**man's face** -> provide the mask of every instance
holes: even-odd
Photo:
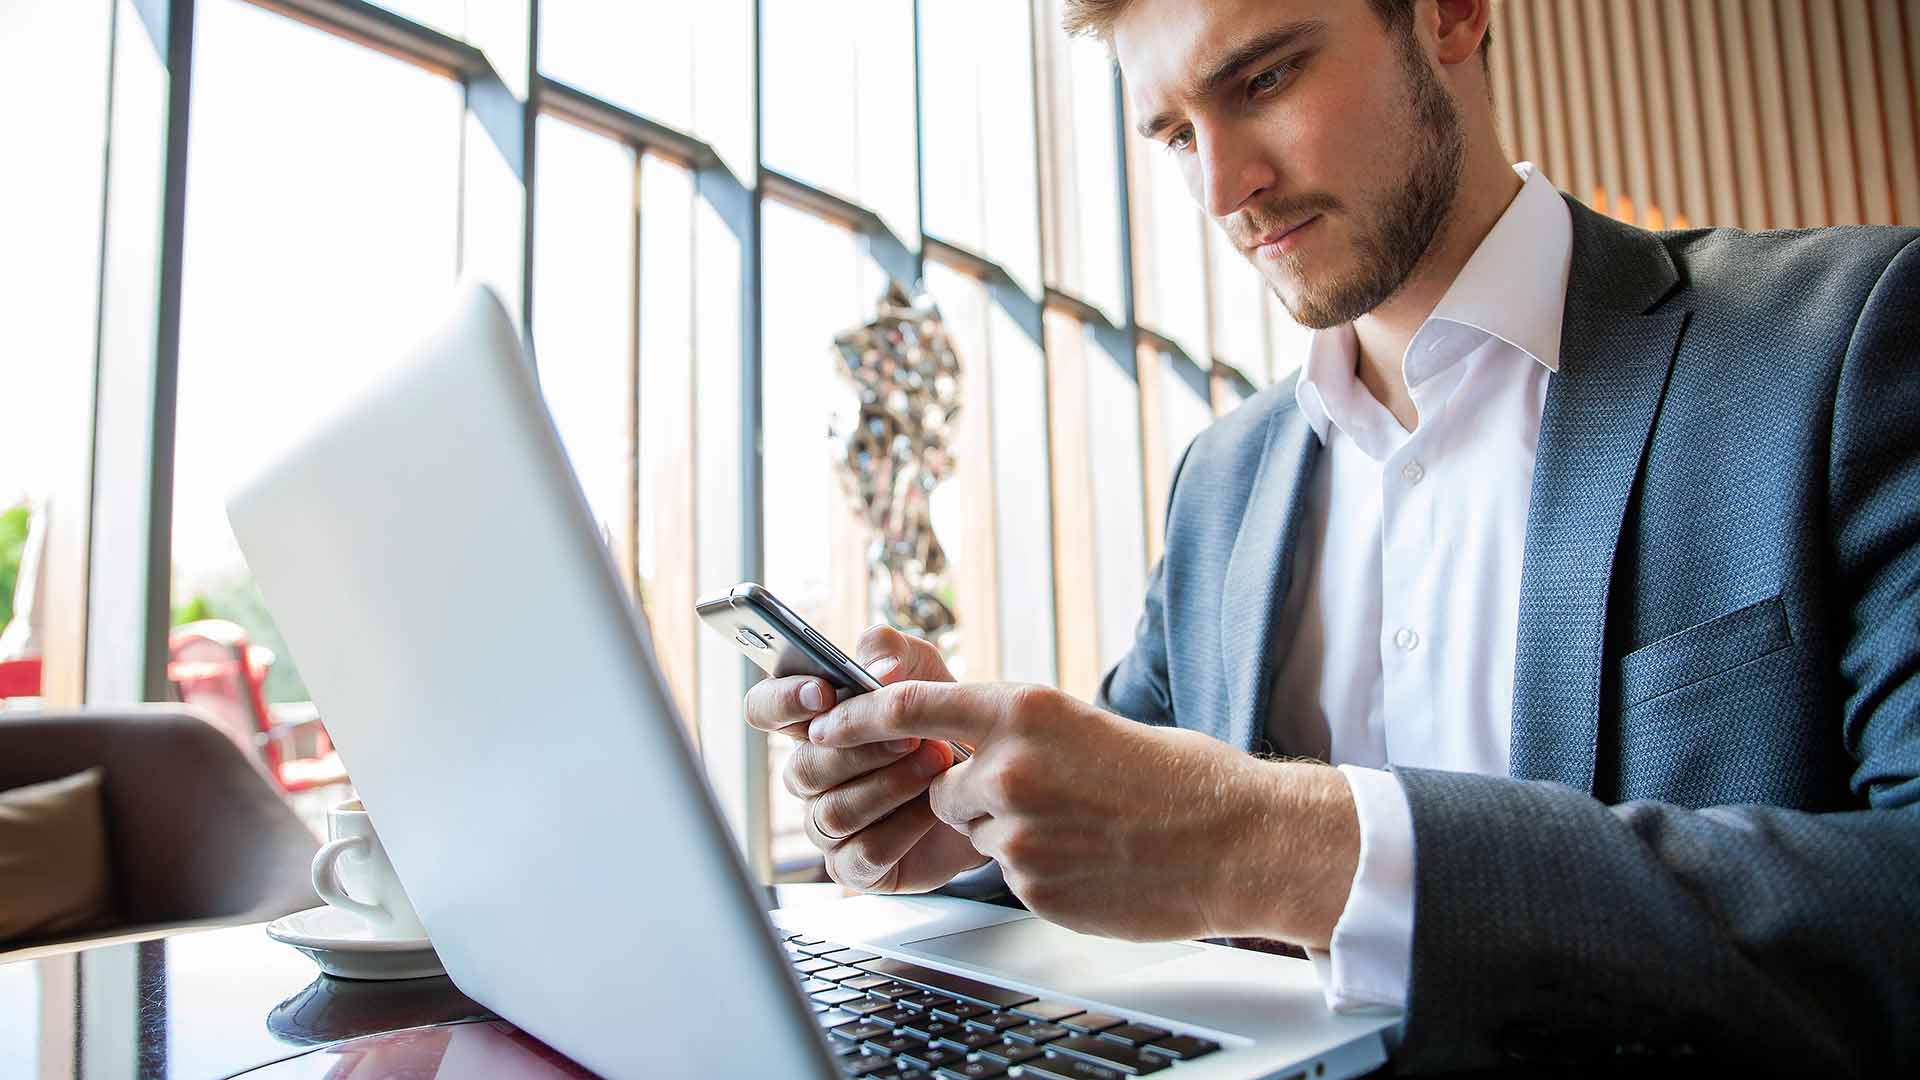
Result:
[[[1114,44],[1140,131],[1156,144],[1153,152],[1173,154],[1194,197],[1261,273],[1298,322],[1317,329],[1349,322],[1390,298],[1413,271],[1443,226],[1458,186],[1466,142],[1454,101],[1408,32],[1391,31],[1365,0],[1134,0],[1114,28]]]

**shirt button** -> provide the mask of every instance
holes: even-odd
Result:
[[[1407,483],[1411,485],[1416,485],[1422,481],[1425,475],[1425,470],[1421,463],[1416,460],[1410,460],[1403,467],[1402,474]]]
[[[1397,647],[1404,651],[1412,651],[1418,647],[1420,640],[1418,633],[1411,628],[1403,627],[1396,631],[1394,642]]]

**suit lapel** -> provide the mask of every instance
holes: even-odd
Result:
[[[1511,776],[1554,781],[1593,791],[1608,594],[1614,556],[1652,426],[1688,314],[1682,307],[1655,311],[1678,283],[1678,274],[1658,237],[1612,222],[1570,200],[1575,222],[1559,371],[1550,378],[1539,435],[1522,570],[1511,736]]]
[[[1287,597],[1299,520],[1321,444],[1291,399],[1269,418],[1267,435],[1247,506],[1236,537],[1224,580],[1221,633],[1230,708],[1226,731],[1213,733],[1244,749],[1252,750],[1263,734],[1275,649],[1270,641],[1275,616]]]

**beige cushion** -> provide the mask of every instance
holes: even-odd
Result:
[[[113,921],[110,861],[101,796],[102,769],[93,768],[70,776],[0,792],[0,940],[35,938],[102,927]]]

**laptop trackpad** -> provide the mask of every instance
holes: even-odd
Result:
[[[1196,946],[1174,943],[1135,943],[1076,933],[1033,916],[953,934],[902,943],[911,950],[1029,982],[1057,985],[1065,992],[1074,983],[1095,980],[1200,952]]]

